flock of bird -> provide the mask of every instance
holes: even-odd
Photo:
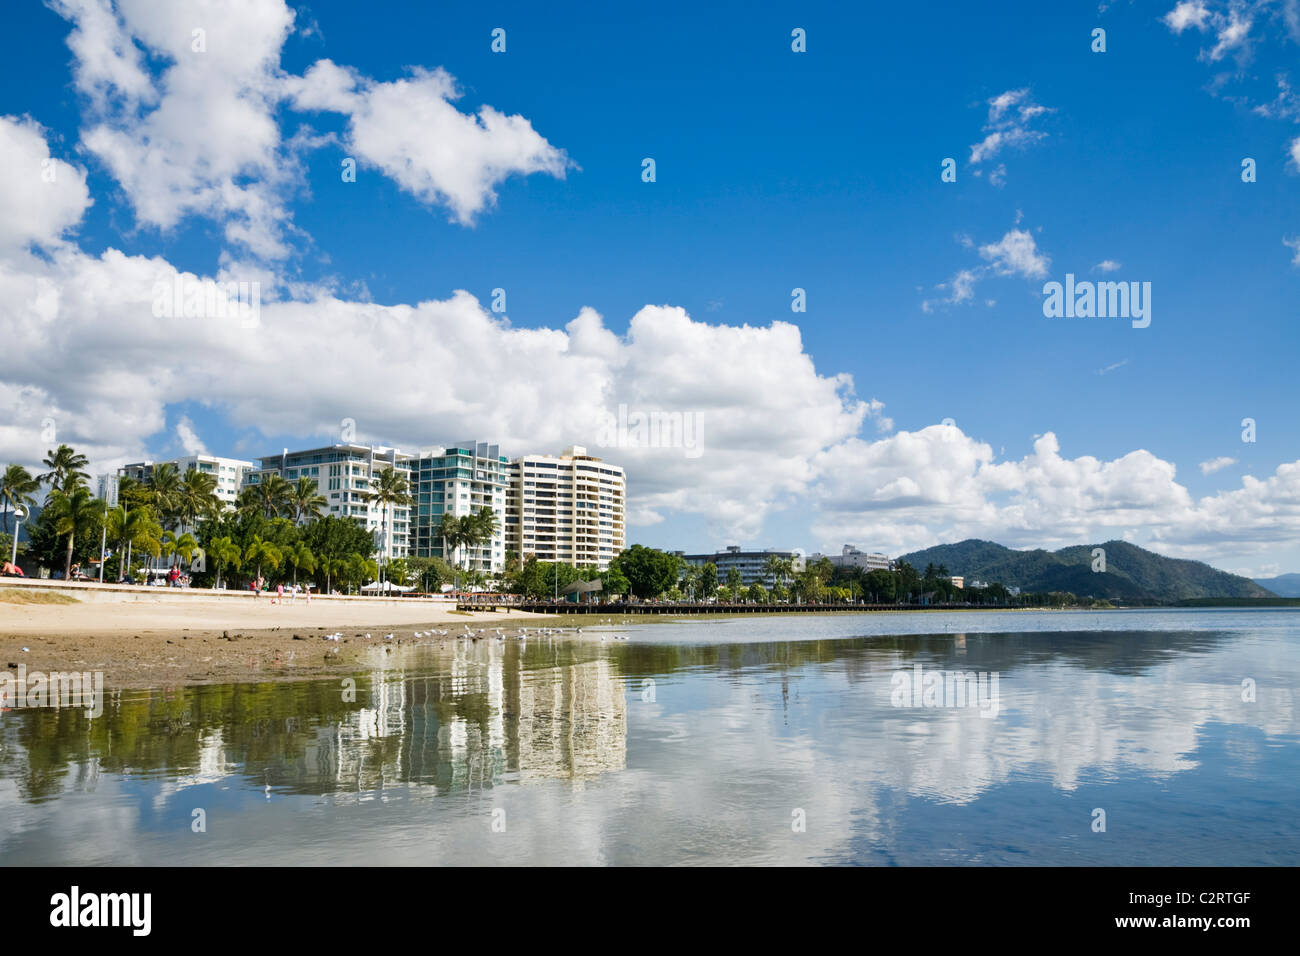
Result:
[[[489,632],[488,628],[473,629],[467,624],[462,624],[463,630],[457,634],[447,628],[440,629],[434,628],[412,631],[412,637],[418,639],[451,637],[457,640],[467,640],[476,641],[487,638],[490,632],[498,641],[505,641],[508,637],[503,629],[496,628]],[[572,633],[580,636],[584,633],[583,628],[539,627],[531,629],[521,626],[513,636],[515,640],[525,641],[530,634],[540,637],[549,637]],[[342,631],[321,636],[327,641],[339,642],[343,636]],[[368,632],[362,636],[364,640],[373,640],[372,634]],[[627,640],[626,636],[615,634],[613,640]],[[384,640],[393,640],[395,635],[390,633],[384,635]],[[609,639],[605,634],[599,634],[601,642]]]

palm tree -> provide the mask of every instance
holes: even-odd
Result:
[[[766,559],[764,565],[764,572],[774,586],[780,583],[784,575],[786,562],[777,554],[769,554]]]
[[[354,582],[363,583],[366,578],[377,579],[378,569],[376,562],[353,552],[345,561],[342,573],[349,583]]]
[[[439,528],[439,534],[443,543],[443,556],[454,567],[459,567],[455,559],[455,554],[458,548],[464,543],[467,530],[465,523],[469,518],[462,519],[450,513],[443,513]]]
[[[218,513],[221,507],[221,502],[216,492],[217,486],[217,479],[215,475],[190,468],[176,489],[176,514],[182,526],[195,527],[200,518],[212,517]]]
[[[284,558],[294,567],[293,584],[297,585],[298,572],[300,568],[308,574],[314,573],[316,566],[316,558],[304,542],[299,542],[296,546],[288,548],[285,553]]]
[[[29,509],[36,504],[35,493],[40,489],[40,483],[25,467],[15,464],[9,464],[0,480],[0,500],[4,504],[3,519],[4,532],[8,533],[8,515],[11,509],[17,511],[20,507]]]
[[[231,566],[237,571],[241,566],[242,551],[229,535],[211,541],[209,548],[209,553],[212,557],[216,566],[216,588],[221,589],[221,574],[224,567]]]
[[[316,518],[328,503],[326,497],[319,493],[317,480],[301,475],[295,484],[290,485],[287,502],[295,522],[301,524],[308,518]]]
[[[90,475],[81,469],[88,467],[88,460],[85,456],[75,452],[73,448],[65,444],[60,444],[57,450],[48,451],[43,463],[50,470],[38,477],[38,482],[50,484],[52,490],[70,492],[75,486],[87,484]]]
[[[150,553],[156,553],[161,550],[162,530],[147,507],[140,506],[129,508],[120,506],[106,512],[107,538],[117,545],[119,554],[123,557],[119,562],[119,580],[123,579],[129,570],[132,545],[141,545]]]
[[[370,491],[360,493],[363,501],[378,506],[381,510],[381,531],[382,553],[387,554],[389,547],[388,535],[389,525],[388,519],[392,506],[410,506],[415,502],[408,490],[408,481],[406,476],[389,465],[372,478]]]
[[[292,485],[279,475],[273,473],[265,475],[255,484],[250,485],[241,492],[238,507],[242,513],[260,513],[268,519],[275,517],[287,509]]]
[[[162,548],[164,553],[169,556],[174,554],[187,564],[199,547],[197,540],[189,532],[179,533],[168,531],[163,534]]]
[[[118,500],[119,504],[130,507],[149,504],[149,493],[147,485],[130,476],[122,475],[118,477]]]
[[[255,577],[260,580],[262,567],[264,563],[275,569],[279,567],[283,558],[280,548],[268,541],[264,541],[260,535],[254,535],[244,553],[244,560],[248,562],[254,562],[256,567]]]
[[[67,537],[67,545],[64,576],[67,580],[70,576],[75,539],[78,534],[87,534],[99,527],[103,514],[100,501],[94,497],[86,487],[75,483],[68,492],[56,487],[50,493],[48,506],[53,510],[56,534]]]
[[[491,507],[484,505],[478,512],[467,519],[468,527],[468,539],[466,543],[473,548],[482,547],[485,543],[489,545],[498,532],[500,525],[499,518]]]
[[[183,495],[182,489],[183,483],[176,466],[171,463],[163,463],[155,465],[145,483],[145,494],[147,502],[164,526],[169,526],[176,523]]]
[[[322,557],[319,562],[318,567],[326,576],[326,586],[325,593],[330,593],[332,589],[332,579],[336,576],[340,577],[346,573],[348,559],[340,555]]]

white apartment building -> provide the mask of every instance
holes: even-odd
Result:
[[[810,565],[817,563],[823,557],[827,557],[834,567],[858,567],[865,571],[880,570],[891,570],[892,562],[888,556],[880,553],[865,553],[853,546],[845,544],[840,555],[824,555],[816,553],[807,558]]]
[[[531,555],[541,561],[560,562],[575,566],[592,565],[603,571],[626,546],[626,478],[624,469],[587,454],[583,446],[570,446],[560,456],[528,455],[513,459],[509,465],[509,491],[506,508],[506,546],[525,559]]]
[[[247,474],[255,468],[254,462],[209,455],[190,455],[162,462],[144,461],[125,465],[118,469],[118,476],[130,477],[139,482],[146,482],[159,464],[173,464],[182,477],[191,470],[213,475],[217,480],[215,492],[225,506],[233,507]]]
[[[390,467],[405,475],[411,485],[413,456],[388,447],[353,444],[337,444],[320,448],[291,452],[286,449],[280,454],[261,457],[259,467],[254,468],[246,475],[245,486],[256,486],[269,474],[277,474],[292,483],[302,476],[314,479],[328,503],[324,513],[352,519],[372,533],[377,551],[384,560],[410,555],[411,508],[404,506],[383,508],[366,500],[374,476]]]

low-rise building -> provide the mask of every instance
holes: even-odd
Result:
[[[835,567],[858,567],[865,571],[880,570],[890,570],[892,566],[892,560],[884,554],[875,552],[865,553],[851,545],[845,544],[840,555],[824,555],[820,553],[815,553],[808,558],[808,564],[815,564],[824,557]]]
[[[791,550],[744,550],[739,546],[733,545],[710,554],[683,554],[683,560],[690,565],[700,567],[711,562],[718,568],[719,584],[725,584],[730,570],[739,569],[743,585],[747,586],[757,583],[770,586],[774,583],[767,569],[769,559],[774,556],[792,562],[792,570],[797,574],[805,569],[805,560],[802,552]]]

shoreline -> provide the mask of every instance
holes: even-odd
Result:
[[[267,595],[255,599],[249,594],[156,589],[113,589],[63,583],[33,588],[7,581],[0,591],[0,669],[14,672],[21,663],[30,672],[103,672],[105,688],[122,689],[274,679],[305,679],[355,671],[380,644],[412,645],[421,641],[413,632],[434,629],[460,632],[466,624],[476,629],[526,626],[542,616],[519,611],[457,611],[453,601],[332,596],[273,605]],[[326,641],[323,636],[341,631],[339,641]]]
[[[575,629],[689,620],[734,620],[744,612],[732,610],[711,614],[612,615],[602,620],[591,614],[535,613],[505,606],[495,611],[459,611],[452,600],[331,596],[273,604],[268,596],[253,598],[250,593],[136,588],[48,582],[32,587],[27,582],[5,581],[0,590],[0,672],[25,665],[27,672],[101,672],[105,687],[117,690],[256,681],[305,680],[352,673],[372,664],[381,647],[446,644],[461,639],[466,626],[486,634],[478,639],[516,638],[520,628],[561,630],[569,639],[584,640]],[[767,610],[752,616],[805,616],[797,610],[779,612]],[[1009,608],[916,609],[933,611],[1005,611]],[[845,607],[828,614],[882,613]],[[1014,610],[1049,611],[1054,608],[1022,608]]]

